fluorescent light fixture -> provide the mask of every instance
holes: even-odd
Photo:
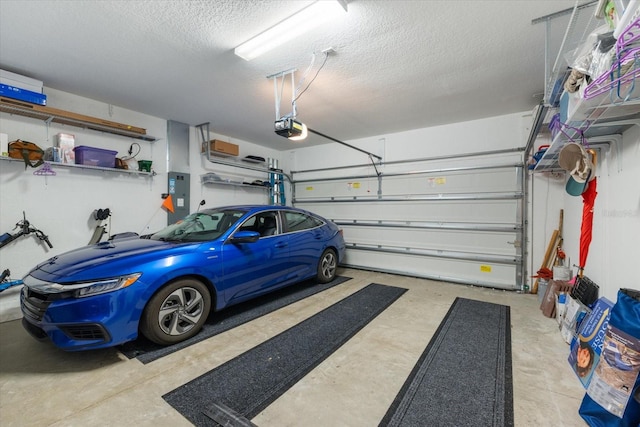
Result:
[[[347,6],[345,0],[320,0],[314,2],[308,6],[260,34],[235,48],[234,53],[245,60],[249,61],[309,31],[327,21],[341,12],[347,12]]]

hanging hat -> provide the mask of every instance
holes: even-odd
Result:
[[[595,168],[591,160],[589,155],[582,145],[577,143],[569,143],[564,146],[560,152],[558,161],[560,166],[570,173],[566,186],[567,193],[574,196],[579,196],[584,192],[589,181],[595,177]]]

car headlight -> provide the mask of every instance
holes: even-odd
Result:
[[[29,276],[24,278],[24,284],[29,288],[37,292],[47,294],[51,294],[72,293],[75,297],[80,298],[109,292],[127,287],[136,282],[143,273],[135,273],[128,275],[106,279],[68,284],[64,284],[42,281]]]

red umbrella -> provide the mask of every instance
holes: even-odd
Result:
[[[589,182],[586,189],[582,194],[583,202],[583,211],[581,229],[579,251],[579,276],[582,277],[584,268],[586,264],[587,257],[592,237],[593,212],[595,199],[597,195],[597,178],[595,178]]]

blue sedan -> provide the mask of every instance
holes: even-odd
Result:
[[[22,324],[37,339],[49,339],[57,346],[66,350],[81,350],[115,346],[137,338],[140,333],[155,343],[168,345],[188,339],[198,333],[210,313],[301,281],[315,277],[322,283],[333,281],[339,263],[344,259],[345,245],[341,230],[332,222],[308,211],[284,206],[231,206],[200,211],[152,235],[141,238],[119,238],[74,250],[54,257],[38,265],[23,279],[25,284],[21,294]]]

